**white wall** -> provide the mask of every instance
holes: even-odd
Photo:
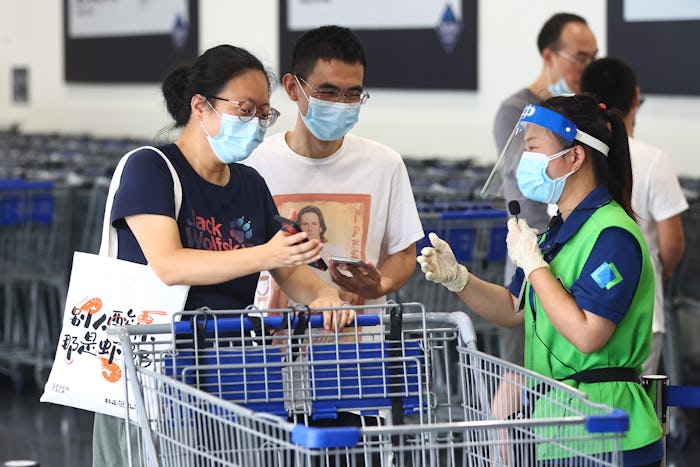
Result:
[[[384,142],[408,156],[476,157],[491,162],[496,156],[491,134],[492,119],[500,100],[531,82],[539,72],[540,62],[535,43],[538,30],[551,14],[563,8],[557,0],[526,2],[519,0],[492,0],[478,2],[478,92],[406,91],[370,89],[371,99],[363,109],[356,133]],[[0,126],[18,122],[25,131],[89,132],[98,135],[152,137],[162,128],[170,124],[157,85],[67,85],[63,80],[63,1],[27,0],[0,0]],[[247,48],[278,74],[278,0],[207,0],[200,2],[200,45],[203,50],[223,41]],[[700,153],[694,137],[700,132],[700,97],[676,97],[649,95],[638,117],[636,137],[664,148],[672,155],[678,173],[700,176]],[[563,7],[586,17],[598,39],[602,56],[607,50],[605,0],[591,0]],[[29,66],[31,83],[29,105],[11,104],[10,75],[13,66]],[[283,113],[273,132],[291,127],[297,111],[278,88],[271,101]]]

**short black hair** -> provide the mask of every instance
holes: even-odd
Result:
[[[637,83],[635,75],[631,67],[624,60],[614,57],[606,57],[591,62],[583,71],[580,82],[581,90],[593,94],[610,109],[617,109],[625,115],[630,112],[636,91]]]
[[[556,51],[561,48],[561,33],[566,24],[573,22],[579,23],[587,25],[586,19],[578,15],[570,13],[557,13],[547,20],[540,31],[537,40],[538,49],[541,54],[546,47]]]
[[[305,32],[297,41],[293,49],[291,69],[292,74],[305,78],[311,73],[319,60],[329,61],[338,60],[349,64],[360,63],[366,71],[366,58],[364,48],[354,33],[348,28],[331,25],[327,25]]]

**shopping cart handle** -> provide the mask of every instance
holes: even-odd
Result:
[[[440,218],[443,220],[469,220],[490,219],[507,218],[507,213],[505,210],[487,209],[485,210],[452,211],[446,211],[441,213]]]
[[[361,315],[357,315],[353,321],[349,326],[374,326],[380,324],[380,316],[373,314],[365,314]],[[282,324],[284,317],[282,316],[269,316],[263,318],[267,327],[274,329],[278,328]],[[319,328],[323,327],[323,314],[314,314],[310,316],[311,328]],[[293,330],[298,322],[298,318],[296,316],[292,321],[290,326]]]
[[[309,427],[299,424],[294,427],[291,434],[291,441],[296,445],[312,449],[325,448],[351,447],[356,445],[359,441],[360,437],[360,429],[356,427],[331,427],[325,428]]]
[[[208,317],[205,315],[195,315],[193,317],[199,325],[204,325],[207,333],[214,333],[215,330],[219,332],[247,332],[255,329],[253,322],[247,316],[225,317]],[[357,315],[353,321],[349,326],[375,326],[381,323],[380,316],[373,314],[365,314],[361,315]],[[280,328],[287,328],[287,324],[283,324],[284,316],[267,316],[262,318],[267,329],[274,330]],[[187,334],[192,333],[192,320],[175,321],[174,328],[176,334]],[[312,314],[310,317],[310,323],[312,328],[319,328],[323,327],[323,314]],[[294,317],[288,327],[295,330],[299,317]]]
[[[611,413],[603,415],[593,415],[586,418],[585,428],[588,433],[626,433],[629,429],[629,417],[627,413],[619,409],[613,409]]]

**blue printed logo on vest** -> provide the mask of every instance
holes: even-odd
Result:
[[[610,289],[622,281],[623,279],[619,272],[613,263],[603,262],[590,276],[601,289]]]

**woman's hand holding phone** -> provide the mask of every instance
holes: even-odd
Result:
[[[278,215],[273,218],[280,224],[281,230],[286,236],[291,236],[302,232],[302,231],[298,224],[292,220]],[[305,261],[305,263],[320,270],[325,271],[329,268],[323,259],[319,257],[318,259],[311,262]],[[300,242],[294,244],[310,242],[308,238],[304,237]],[[320,247],[317,252],[320,252],[322,248],[322,244],[319,243]]]

